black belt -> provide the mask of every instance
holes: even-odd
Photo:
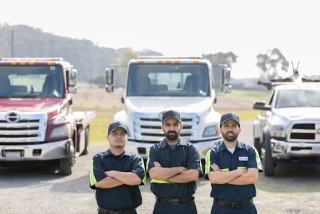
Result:
[[[240,203],[233,203],[227,202],[223,200],[219,199],[214,199],[214,203],[216,203],[223,206],[227,206],[233,209],[241,209],[253,203],[253,200],[251,199],[247,201]]]
[[[174,205],[186,203],[194,200],[194,196],[189,197],[185,198],[174,199],[158,198],[157,196],[156,201],[157,201],[161,203],[170,204],[174,204]]]
[[[116,211],[109,210],[101,207],[98,207],[98,211],[102,212],[102,213],[117,214],[130,214],[130,213],[132,209],[131,210],[119,211],[116,212]]]

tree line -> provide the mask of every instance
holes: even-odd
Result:
[[[115,49],[101,46],[86,39],[73,39],[68,37],[58,36],[51,33],[45,32],[41,29],[32,27],[25,25],[10,25],[6,23],[0,23],[0,57],[62,57],[71,63],[78,71],[78,81],[93,83],[105,85],[105,68],[111,65],[127,65],[129,60],[138,56],[162,56],[162,53],[147,49],[138,51],[134,51],[129,47]],[[261,53],[256,56],[256,66],[268,77],[275,78],[280,70],[287,71],[289,63],[279,49],[275,48],[264,53]],[[223,52],[203,54],[201,56],[211,61],[212,65],[226,64],[230,67],[237,62],[238,56],[232,52],[223,53]],[[115,76],[115,86],[124,86],[125,82],[126,70],[125,66],[119,66]]]

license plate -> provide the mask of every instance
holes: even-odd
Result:
[[[312,147],[312,153],[316,154],[320,154],[320,147]]]
[[[7,151],[5,154],[5,159],[8,160],[20,160],[21,158],[21,152],[19,151]]]

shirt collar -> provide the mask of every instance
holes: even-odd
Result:
[[[168,144],[166,138],[165,138],[161,141],[160,146],[161,150],[162,149],[166,147]],[[180,138],[179,139],[179,143],[178,141],[177,146],[181,146],[179,145],[183,146],[186,146],[187,144],[187,143],[184,139]]]
[[[132,156],[130,152],[126,150],[124,150],[124,152],[121,156],[121,157],[126,156]],[[110,150],[109,148],[108,150],[107,150],[104,152],[104,156],[108,156],[113,155]]]
[[[225,145],[223,140],[218,144],[217,148],[218,152],[220,151],[227,150],[226,146]],[[236,147],[240,149],[245,148],[245,144],[239,141],[238,140]]]

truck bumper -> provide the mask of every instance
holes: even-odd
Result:
[[[150,146],[151,147],[155,144],[151,143],[146,143],[131,141],[129,140],[126,145],[126,150],[135,153],[139,155],[144,159],[147,159],[149,155]],[[202,159],[205,159],[207,151],[215,147],[221,140],[222,139],[217,139],[215,140],[205,141],[191,143],[198,149],[201,160]]]
[[[69,140],[63,140],[65,141],[60,141],[40,144],[28,145],[1,145],[0,148],[0,161],[39,161],[59,159],[67,157],[68,145],[72,142]]]
[[[272,153],[272,157],[278,159],[303,158],[301,157],[315,157],[319,156],[320,158],[320,143],[293,143],[271,139]]]

